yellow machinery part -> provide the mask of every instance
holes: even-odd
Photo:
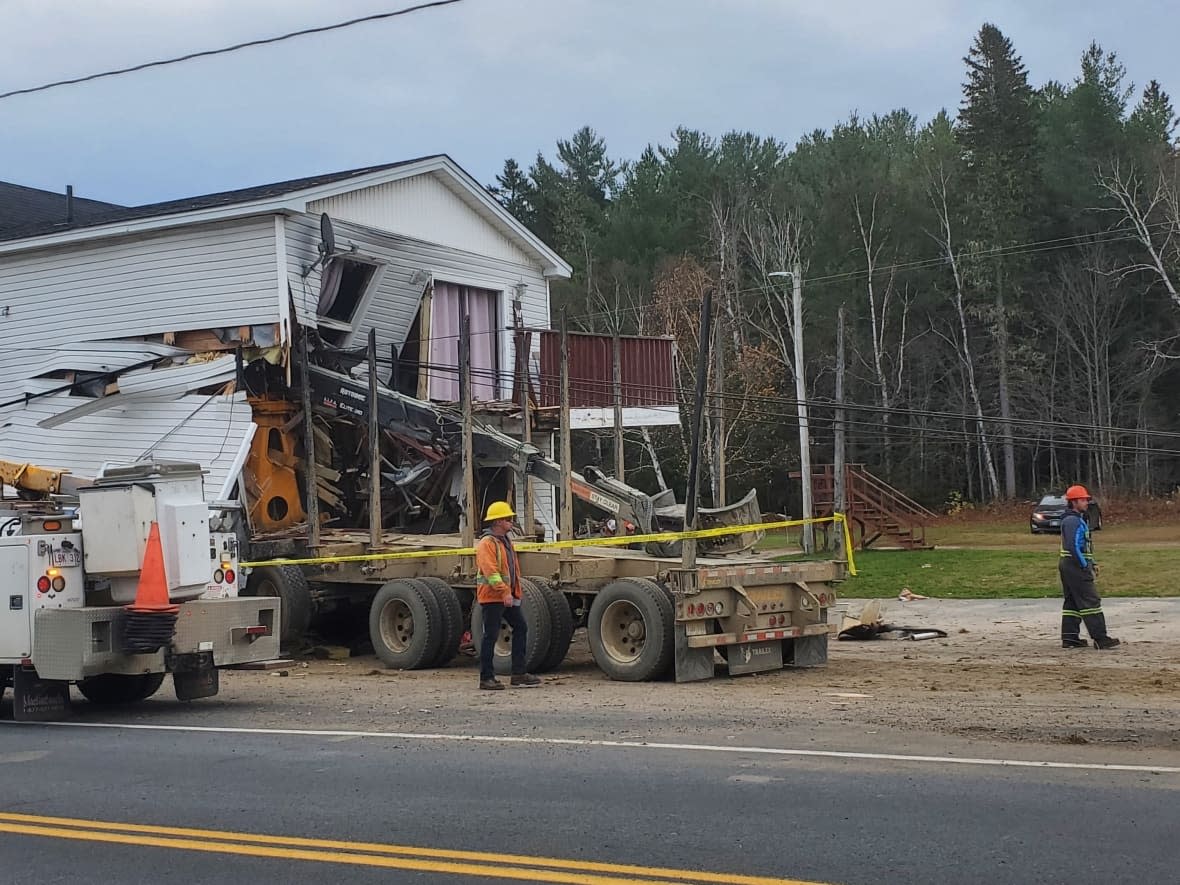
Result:
[[[296,435],[290,428],[298,412],[293,404],[282,400],[252,399],[253,417],[257,427],[245,465],[243,475],[251,524],[255,532],[279,531],[304,522],[306,517],[299,490],[296,470],[302,459],[296,452]]]

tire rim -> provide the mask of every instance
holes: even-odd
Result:
[[[414,629],[413,615],[408,605],[403,600],[395,599],[386,603],[382,610],[380,620],[380,633],[383,643],[395,653],[401,653],[407,650],[413,637]]]
[[[494,653],[496,656],[511,657],[512,651],[512,629],[502,618],[494,647]]]
[[[644,649],[646,638],[646,624],[642,613],[636,605],[626,600],[618,600],[608,605],[603,614],[600,627],[600,635],[604,649],[611,658],[622,664],[631,664],[638,660]]]

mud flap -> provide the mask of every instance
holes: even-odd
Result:
[[[782,669],[783,665],[784,640],[737,644],[727,646],[728,669],[731,676]]]
[[[786,665],[798,667],[810,667],[821,666],[827,663],[828,657],[828,642],[829,637],[825,635],[799,637],[794,639],[782,640],[782,655]]]
[[[712,648],[689,648],[685,625],[677,623],[674,628],[674,656],[675,678],[676,683],[708,680],[714,676],[714,652]]]
[[[13,685],[13,712],[15,721],[55,721],[66,717],[70,710],[69,683],[65,681],[41,679],[35,671],[16,666],[14,670]]]
[[[187,701],[216,696],[219,691],[219,670],[214,667],[211,653],[202,653],[198,655],[182,657],[173,675],[175,693],[178,700]]]

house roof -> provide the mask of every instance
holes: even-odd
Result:
[[[31,228],[52,230],[66,227],[68,200],[66,194],[0,181],[0,240],[12,238],[22,230]],[[106,214],[124,208],[115,204],[75,197],[73,201],[74,224],[86,224]]]
[[[474,209],[540,258],[549,275],[569,277],[571,267],[490,195],[485,188],[447,156],[440,154],[414,159],[139,206],[127,207],[84,201],[98,207],[80,216],[75,198],[75,218],[72,224],[64,223],[64,195],[60,213],[8,229],[0,223],[0,252],[49,246],[67,242],[99,238],[244,215],[288,211],[307,211],[307,204],[315,200],[424,173],[442,173]]]

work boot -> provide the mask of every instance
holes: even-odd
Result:
[[[494,678],[490,679],[481,679],[479,685],[479,690],[504,690],[505,685]]]
[[[1062,640],[1062,648],[1065,649],[1088,648],[1089,647],[1087,642],[1079,637],[1075,637],[1073,638],[1067,638]]]
[[[1099,639],[1094,640],[1094,647],[1103,650],[1116,648],[1121,645],[1120,639],[1108,636],[1106,636]]]
[[[511,685],[515,687],[534,687],[542,684],[542,679],[532,674],[523,674],[521,675],[513,675],[511,678]]]

